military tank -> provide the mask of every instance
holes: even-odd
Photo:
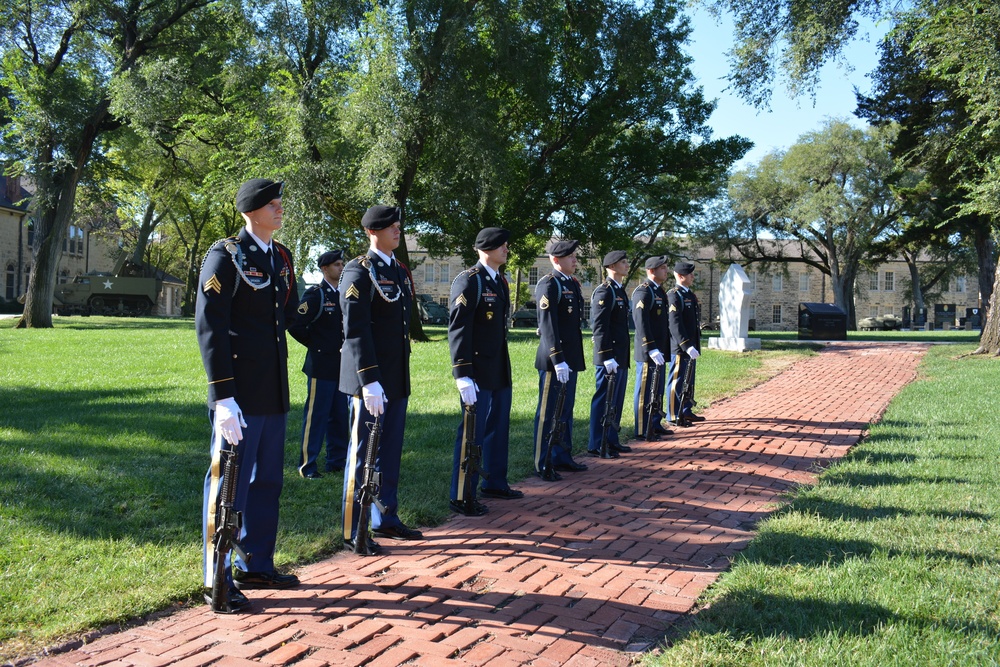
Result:
[[[153,269],[131,261],[127,254],[123,254],[118,260],[112,273],[93,273],[76,276],[72,282],[57,285],[54,296],[54,307],[59,315],[75,315],[143,316],[152,313],[162,288],[162,281],[155,277]]]

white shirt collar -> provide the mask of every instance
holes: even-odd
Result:
[[[253,239],[261,250],[267,251],[271,250],[271,244],[265,243],[251,231],[247,227],[247,232],[249,236]]]
[[[394,255],[386,255],[378,249],[372,248],[373,252],[382,259],[386,262],[386,264],[391,266],[393,263]]]
[[[489,265],[482,262],[479,262],[481,266],[485,269],[491,280],[497,280],[498,271],[491,268]]]

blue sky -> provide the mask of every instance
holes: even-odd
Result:
[[[727,20],[720,25],[702,8],[690,9],[693,31],[687,50],[694,60],[691,68],[708,99],[718,99],[718,106],[710,121],[715,137],[723,137],[738,134],[754,142],[755,146],[736,167],[740,168],[756,162],[769,152],[789,147],[803,134],[818,129],[826,118],[843,117],[861,126],[861,122],[852,115],[856,106],[853,89],[855,85],[863,92],[869,92],[871,84],[868,76],[878,62],[877,41],[884,34],[886,26],[879,26],[869,22],[862,22],[858,38],[852,42],[845,53],[847,61],[855,68],[850,72],[829,62],[822,70],[820,84],[814,100],[807,96],[793,101],[780,81],[773,90],[770,111],[759,111],[749,106],[732,93],[724,91],[729,65],[725,52],[731,47],[733,33],[731,23]]]

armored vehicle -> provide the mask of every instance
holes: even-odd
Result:
[[[76,276],[72,282],[57,285],[54,296],[54,305],[58,314],[137,316],[148,315],[154,310],[163,282],[155,277],[154,270],[141,264],[132,263],[127,254],[122,254],[111,274],[95,273]]]

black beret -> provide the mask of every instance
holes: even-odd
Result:
[[[474,246],[477,249],[486,251],[496,249],[500,247],[509,240],[510,233],[508,230],[495,227],[488,227],[481,230],[477,236]]]
[[[243,183],[237,192],[235,202],[238,212],[250,212],[261,208],[273,200],[282,197],[283,182],[277,182],[267,179],[252,179]]]
[[[646,270],[652,270],[662,266],[666,264],[667,262],[666,258],[662,256],[654,256],[648,258],[645,262],[644,266]]]
[[[565,257],[573,253],[579,245],[579,241],[573,240],[554,240],[549,242],[546,248],[546,251],[548,255],[556,257]]]
[[[610,266],[626,258],[628,254],[624,251],[620,250],[612,251],[605,256],[603,260],[603,266],[606,267]]]
[[[695,269],[695,265],[688,261],[679,260],[675,264],[673,270],[676,273],[682,275],[687,275],[693,273]]]
[[[323,267],[335,263],[335,262],[343,259],[343,250],[331,250],[333,251],[328,251],[321,254],[317,262],[318,267],[322,268]]]
[[[367,229],[375,231],[385,229],[397,222],[401,222],[401,210],[397,207],[392,207],[381,205],[376,205],[369,208],[362,218],[362,225]]]

